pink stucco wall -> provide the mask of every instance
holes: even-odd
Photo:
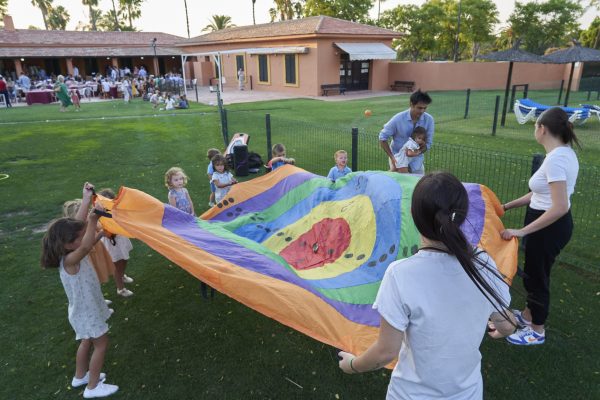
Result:
[[[467,88],[476,89],[501,89],[505,87],[509,66],[509,62],[460,62],[456,63],[446,62],[392,62],[389,66],[389,85],[396,80],[415,81],[416,87],[425,90],[459,90]],[[567,83],[571,64],[546,64],[514,63],[512,79],[512,84],[522,84],[529,83],[531,89],[543,89],[558,88],[562,79]],[[579,84],[582,68],[578,67],[575,71],[573,79],[572,90],[576,90]]]

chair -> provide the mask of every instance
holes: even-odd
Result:
[[[519,124],[524,124],[531,120],[536,120],[541,113],[546,110],[555,107],[538,103],[526,98],[524,99],[516,99],[514,106],[514,112]],[[570,122],[579,124],[580,125],[584,123],[590,117],[590,110],[586,108],[560,107],[568,114]]]
[[[582,107],[589,110],[590,114],[592,115],[596,115],[600,121],[600,106],[597,105],[581,104]]]

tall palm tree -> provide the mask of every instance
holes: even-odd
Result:
[[[253,24],[256,25],[255,14],[255,6],[256,0],[252,0],[252,12],[253,20]],[[7,1],[9,0],[5,0]]]
[[[91,28],[89,28],[93,31],[97,31],[97,24],[98,14],[99,14],[95,8],[93,8],[98,6],[98,1],[100,0],[82,0],[82,2],[84,6],[88,6],[89,14],[89,19]]]
[[[120,10],[124,12],[129,22],[129,29],[134,31],[132,22],[134,19],[138,19],[141,15],[141,6],[144,0],[119,0]]]
[[[189,22],[188,11],[187,4],[187,0],[184,0],[184,4],[186,17],[187,33],[189,39],[190,37]]]
[[[62,5],[57,7],[51,7],[49,11],[48,18],[48,24],[51,30],[65,30],[68,22],[70,18],[70,16],[66,9]]]
[[[112,0],[113,12],[114,21],[115,25],[114,24],[115,28],[112,30],[118,30],[120,25],[118,19],[118,14],[117,10],[115,6],[115,0]]]
[[[237,26],[231,23],[231,17],[224,15],[213,15],[211,20],[209,20],[210,24],[203,28],[202,31],[215,31],[224,29]]]
[[[381,3],[387,1],[385,0],[378,0],[378,8],[377,21],[379,21],[381,12]]]
[[[52,6],[52,4],[53,0],[31,0],[31,4],[39,8],[42,14],[43,19],[46,31],[47,30],[49,29],[48,20],[48,15]]]

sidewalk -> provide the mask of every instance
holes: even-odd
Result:
[[[389,96],[397,96],[408,97],[410,93],[395,92],[389,91],[347,91],[345,95],[319,96],[296,96],[279,92],[245,90],[241,91],[235,88],[225,87],[221,95],[224,105],[240,103],[301,98],[325,101],[333,102],[340,101],[347,101],[374,97]],[[198,94],[196,98],[196,89],[188,89],[186,94],[189,101],[197,102],[210,105],[217,105],[217,92],[210,92],[208,86],[200,86],[197,88]]]

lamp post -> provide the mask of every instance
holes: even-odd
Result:
[[[157,76],[160,75],[160,74],[157,57],[156,52],[156,44],[157,38],[153,38],[152,42],[151,43],[152,49],[153,47],[154,60],[153,60],[155,72]]]

